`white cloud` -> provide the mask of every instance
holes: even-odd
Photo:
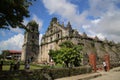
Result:
[[[120,42],[120,36],[116,35],[112,34],[114,35],[109,35],[107,38],[112,41],[119,42]]]
[[[90,30],[86,31],[90,34],[87,35],[94,38],[96,36],[101,40],[105,40],[106,36],[106,35],[101,34],[103,33],[95,33],[94,31]]]
[[[29,21],[27,20],[29,19],[24,19],[23,24],[26,26]]]
[[[114,40],[112,41],[118,42],[119,41],[120,43],[120,21],[119,23],[120,19],[120,11],[115,11],[117,10],[113,11],[110,11],[101,16],[101,18],[99,19],[94,20],[90,21],[92,22],[89,27],[85,28],[87,31],[91,31],[94,32],[94,35],[98,35],[100,33],[105,35],[103,36],[109,39],[110,40]]]
[[[65,0],[43,0],[43,2],[45,6],[48,10],[50,14],[57,13],[62,15],[65,16],[73,14],[75,14],[76,10],[75,11],[76,7],[76,6],[70,3],[69,3]],[[64,14],[61,14],[62,13]]]
[[[17,27],[18,28],[10,28],[10,31],[13,32],[20,34],[18,33],[23,33],[24,29],[21,29]]]
[[[77,11],[78,7],[78,6],[69,2],[67,1],[69,0],[43,0],[43,3],[48,10],[49,13],[52,14],[56,14],[62,17],[63,18],[67,19],[68,21],[72,21],[71,22],[76,24],[76,23],[80,25],[84,23],[84,21],[86,21],[86,19],[85,19],[87,14],[89,13],[86,11],[85,11],[82,13],[80,15],[78,9]]]
[[[90,25],[83,25],[82,28],[86,29],[90,27]]]
[[[116,0],[89,0],[90,10],[89,11],[90,15],[101,17],[103,15],[107,12],[118,9],[116,5],[114,4],[116,4]]]
[[[8,50],[6,49],[10,50],[8,49],[13,50],[21,50],[23,43],[23,35],[21,34],[17,34],[19,35],[15,35],[9,39],[4,41],[1,41],[0,43],[1,47],[0,45],[0,51],[3,50]]]
[[[101,20],[98,24],[99,25],[101,29],[97,30],[103,32],[107,34],[111,34],[120,35],[120,21],[119,23],[120,19],[120,11],[118,12],[114,11],[113,13],[112,11],[112,14],[108,15],[110,14],[105,14]],[[111,12],[110,12],[110,13],[111,13]]]
[[[91,36],[97,36],[101,39],[104,39],[105,37],[109,39],[109,40],[120,41],[120,21],[119,23],[120,19],[120,7],[118,7],[118,4],[120,4],[120,1],[118,0],[88,0],[89,8],[85,10],[80,13],[78,12],[80,11],[78,7],[78,5],[72,3],[68,0],[43,0],[43,3],[47,10],[48,10],[49,14],[56,14],[60,16],[64,19],[66,20],[66,19],[72,22],[72,25],[78,26],[73,28],[77,28],[77,30],[83,29],[83,31],[87,32]],[[89,15],[90,16],[94,17],[92,19],[90,18],[88,19]]]
[[[100,19],[94,19],[96,20],[92,20],[91,23],[95,24],[95,25],[99,23],[100,21]]]

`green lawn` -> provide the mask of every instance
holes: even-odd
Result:
[[[30,70],[37,69],[41,69],[43,67],[40,66],[30,65]],[[10,65],[3,65],[3,70],[6,71],[4,70],[9,70],[10,69]],[[20,70],[23,70],[24,69],[24,65],[20,65]]]

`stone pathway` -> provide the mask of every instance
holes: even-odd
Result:
[[[88,74],[84,74],[75,76],[67,77],[56,79],[54,80],[120,80],[120,67],[119,67],[112,69],[108,72],[103,71],[99,71],[95,73]]]

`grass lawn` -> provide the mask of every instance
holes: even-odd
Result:
[[[43,67],[40,66],[30,65],[30,70],[37,69],[41,69]],[[8,70],[10,69],[10,65],[3,65],[3,71]],[[20,70],[23,70],[24,69],[24,65],[20,65]]]

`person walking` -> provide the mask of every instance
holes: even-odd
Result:
[[[105,61],[103,61],[103,66],[105,71],[107,71],[107,66]]]

